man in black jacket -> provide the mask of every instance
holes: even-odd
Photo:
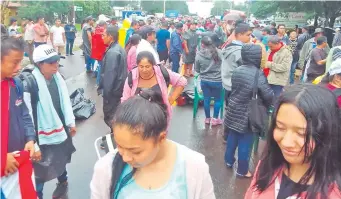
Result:
[[[124,49],[117,43],[119,35],[118,32],[119,28],[115,26],[109,26],[106,30],[103,35],[103,40],[105,44],[109,46],[107,50],[103,59],[103,70],[101,70],[101,79],[100,84],[98,90],[99,94],[103,94],[103,104],[104,120],[107,125],[111,128],[114,115],[118,105],[120,104],[120,100],[122,96],[124,84],[127,76],[127,72],[126,53]]]

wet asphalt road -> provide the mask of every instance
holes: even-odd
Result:
[[[59,70],[66,78],[69,91],[71,93],[78,88],[84,88],[86,96],[96,101],[97,112],[87,120],[77,122],[77,134],[73,140],[77,150],[72,157],[72,161],[67,167],[69,179],[69,199],[86,199],[90,198],[90,191],[89,184],[91,180],[93,171],[93,167],[97,159],[94,146],[95,139],[110,132],[103,120],[102,98],[96,94],[95,79],[85,73],[84,58],[80,56],[80,50],[74,56],[70,56],[60,62],[65,66]],[[226,146],[222,141],[223,127],[210,127],[204,124],[204,114],[202,106],[199,111],[196,119],[192,120],[192,106],[186,106],[184,107],[174,107],[173,116],[169,133],[169,138],[203,154],[206,156],[206,161],[210,167],[210,172],[214,183],[216,199],[240,199],[244,198],[244,194],[250,183],[250,179],[242,179],[236,178],[235,173],[232,169],[228,169],[224,163],[224,155]],[[44,193],[44,198],[51,198],[52,193],[55,188],[56,180],[53,180],[45,184]]]

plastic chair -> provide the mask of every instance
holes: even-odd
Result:
[[[193,118],[195,118],[196,117],[199,105],[199,102],[204,100],[204,98],[203,94],[199,91],[198,84],[199,75],[197,73],[194,78],[194,94],[193,111]],[[224,107],[225,91],[226,90],[222,89],[221,94],[221,103],[220,114],[220,118],[223,119],[224,115],[223,113],[224,109]]]

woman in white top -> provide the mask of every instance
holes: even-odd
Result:
[[[152,198],[173,199],[215,199],[213,184],[209,173],[209,169],[204,156],[184,146],[169,140],[166,137],[167,121],[168,114],[167,107],[163,102],[162,96],[158,92],[148,89],[122,103],[118,108],[113,123],[114,139],[118,148],[114,153],[109,153],[102,158],[96,163],[92,180],[90,184],[91,190],[91,199],[148,199]]]

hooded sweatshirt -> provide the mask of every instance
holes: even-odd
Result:
[[[221,63],[222,63],[220,59],[216,61],[213,58],[213,56],[210,50],[206,48],[202,47],[198,53],[196,54],[195,61],[195,71],[200,74],[200,76],[201,80],[213,82],[220,82],[222,81],[221,76]],[[217,48],[218,52],[218,57],[220,52]]]
[[[241,53],[241,49],[243,44],[239,41],[233,41],[233,42],[227,45],[222,51],[222,57],[221,74],[223,85],[223,86],[226,90],[231,91],[231,87],[232,85],[231,80],[233,71],[239,66],[242,65]]]

